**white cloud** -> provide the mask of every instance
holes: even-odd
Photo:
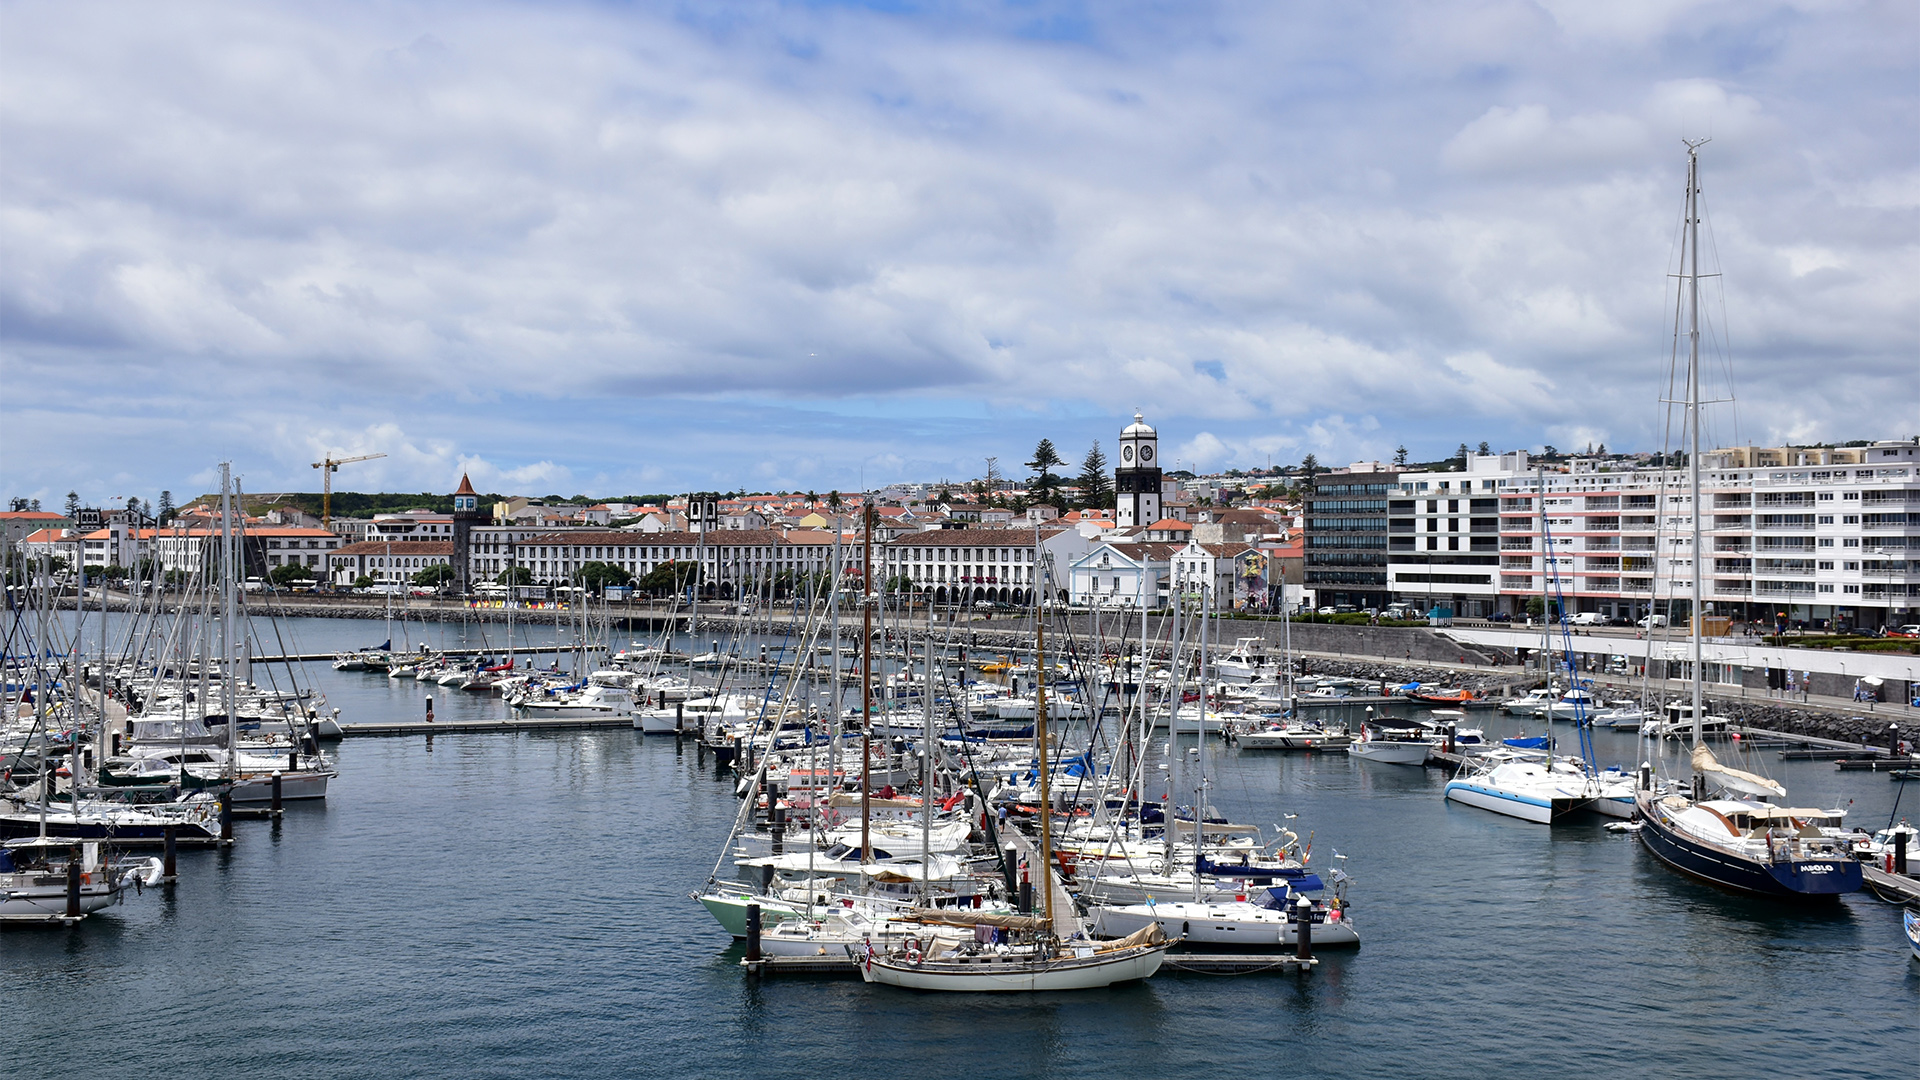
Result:
[[[971,9],[904,15],[778,6],[744,9],[721,28],[669,5],[260,8],[59,5],[10,9],[0,61],[0,364],[35,407],[10,413],[0,477],[21,490],[112,483],[130,468],[156,489],[220,457],[272,459],[276,486],[306,483],[327,437],[378,433],[404,448],[353,482],[430,486],[469,458],[502,485],[852,485],[862,469],[971,471],[988,452],[1011,460],[1044,434],[1075,447],[1136,406],[1226,464],[1263,464],[1268,454],[1433,455],[1485,436],[1518,446],[1579,428],[1640,440],[1656,429],[1668,262],[1682,184],[1679,136],[1709,134],[1707,182],[1744,415],[1751,428],[1857,438],[1903,401],[1920,302],[1915,176],[1913,10],[1773,4],[1487,2],[1437,11],[1421,4],[1381,10],[1362,27],[1333,12],[1280,7],[1082,10],[1087,41],[1037,41],[1019,32],[1032,13]],[[68,455],[19,450],[77,423],[107,434]],[[1808,390],[1809,362],[1844,369],[1847,379]]]

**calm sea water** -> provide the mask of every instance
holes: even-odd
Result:
[[[1913,1076],[1920,1067],[1920,963],[1908,960],[1896,909],[1864,895],[1806,911],[1737,898],[1673,875],[1630,839],[1589,825],[1548,829],[1443,802],[1439,772],[1261,753],[1216,752],[1215,804],[1239,821],[1312,830],[1316,862],[1346,868],[1364,944],[1305,977],[1166,976],[1105,992],[1001,997],[927,996],[839,980],[745,980],[737,948],[688,895],[707,879],[736,808],[729,783],[671,741],[611,732],[350,740],[338,747],[342,774],[325,806],[294,806],[281,823],[242,822],[232,850],[183,854],[178,886],[138,897],[74,929],[0,933],[0,1003],[14,1075],[74,1075],[97,1066],[186,1076],[435,1077],[802,1075],[1166,1076],[1249,1071],[1345,1076]],[[497,700],[314,666],[311,673],[348,720],[418,716],[430,691],[444,719],[495,714]],[[1801,804],[1851,803],[1855,822],[1884,825],[1901,784],[1816,763],[1767,763]],[[298,621],[284,628],[311,652],[379,640],[378,624]],[[1633,764],[1634,739],[1601,735],[1601,762]],[[1518,722],[1489,715],[1490,734],[1515,734]],[[458,644],[458,627],[426,633],[434,644]]]

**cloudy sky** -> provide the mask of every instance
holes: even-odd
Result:
[[[1906,436],[1920,431],[1920,7],[1909,3],[1490,0],[1474,3],[462,3],[0,3],[0,494],[95,500],[203,490],[224,458],[258,491],[318,488],[310,462],[329,452],[389,454],[339,475],[350,489],[447,490],[465,468],[483,490],[606,495],[714,486],[806,490],[979,475],[987,454],[1017,464],[1044,435],[1074,460],[1141,410],[1163,431],[1163,458],[1199,469],[1448,452],[1457,444],[1660,447],[1686,137],[1700,137],[1717,288],[1708,289],[1715,385],[1734,394],[1707,431],[1718,442]]]

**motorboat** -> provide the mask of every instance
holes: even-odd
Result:
[[[1291,721],[1282,723],[1273,723],[1237,733],[1233,738],[1242,749],[1257,750],[1332,750],[1344,748],[1354,740],[1344,727],[1328,728],[1316,722]]]
[[[1522,696],[1505,699],[1499,704],[1499,708],[1508,713],[1521,716],[1544,716],[1547,709],[1561,698],[1560,692],[1556,687],[1535,688]]]
[[[1422,766],[1439,741],[1427,728],[1396,721],[1368,719],[1362,723],[1360,735],[1346,747],[1348,754],[1359,759],[1386,764]]]
[[[0,847],[0,923],[47,923],[72,921],[121,902],[124,890],[161,884],[163,869],[161,860],[154,857],[114,866],[103,857],[100,843],[90,842],[76,845],[69,841],[33,838],[12,841]]]
[[[1124,938],[1151,926],[1189,946],[1229,948],[1250,953],[1277,951],[1297,946],[1296,904],[1303,893],[1284,885],[1248,891],[1233,899],[1209,901],[1156,898],[1137,904],[1091,907],[1089,917],[1095,936]],[[1358,946],[1361,940],[1342,899],[1310,903],[1313,946]],[[1313,878],[1309,887],[1318,889],[1320,880]]]
[[[1261,637],[1240,637],[1225,657],[1214,663],[1214,672],[1220,681],[1236,683],[1249,683],[1272,677],[1280,669],[1268,653],[1265,639]]]

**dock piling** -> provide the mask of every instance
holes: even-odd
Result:
[[[78,920],[81,916],[81,870],[79,857],[76,853],[68,862],[66,876],[66,900],[65,915],[68,920]]]
[[[283,812],[283,774],[277,770],[272,774],[271,783],[271,801],[270,808],[272,813],[277,816]]]
[[[1909,834],[1903,831],[1893,834],[1893,873],[1901,875],[1908,875],[1908,844]]]
[[[1300,896],[1295,905],[1296,931],[1296,958],[1303,961],[1312,959],[1311,937],[1312,915],[1312,904],[1306,896]]]
[[[746,909],[746,960],[753,965],[762,959],[761,946],[762,924],[762,915],[760,906],[756,904],[749,904]],[[755,972],[755,968],[749,967],[749,972]]]
[[[177,880],[177,826],[170,823],[163,826],[163,882],[171,884]]]

